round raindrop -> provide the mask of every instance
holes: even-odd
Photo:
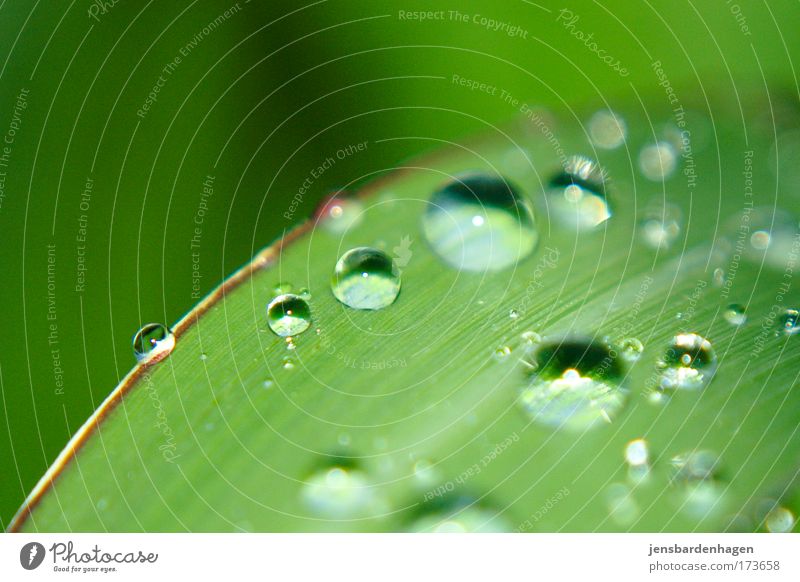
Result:
[[[164,325],[156,323],[151,323],[142,327],[136,334],[133,339],[133,346],[134,354],[138,361],[156,362],[164,358],[171,352],[175,345],[175,338],[171,331]]]
[[[384,251],[367,247],[357,247],[346,252],[337,262],[332,280],[332,291],[337,300],[352,308],[362,310],[379,310],[391,305],[396,299],[400,291],[401,283],[399,270],[390,257]]]
[[[276,334],[282,337],[290,337],[304,332],[311,325],[311,314],[309,305],[302,297],[292,294],[284,294],[278,296],[271,301],[267,307],[267,318],[270,329]]]
[[[539,241],[539,234],[535,226],[533,212],[516,187],[503,178],[480,174],[472,174],[456,178],[434,193],[423,216],[422,225],[426,240],[437,255],[452,267],[468,271],[496,271],[509,268],[532,253]]]

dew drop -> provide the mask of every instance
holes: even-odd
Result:
[[[649,448],[647,442],[643,439],[636,439],[631,441],[626,445],[625,452],[625,459],[628,464],[633,467],[647,465],[649,461]]]
[[[739,304],[730,304],[725,310],[723,314],[724,319],[730,324],[736,326],[741,326],[746,322],[747,318],[744,307]]]
[[[383,251],[367,247],[357,247],[346,252],[337,262],[331,284],[334,296],[342,303],[354,309],[367,310],[379,310],[392,304],[399,294],[401,285],[399,270],[390,257]]]
[[[151,323],[142,327],[136,334],[133,339],[133,348],[136,359],[140,362],[146,361],[152,363],[160,361],[172,351],[175,346],[175,338],[171,331],[164,325],[156,323]]]
[[[678,334],[673,339],[662,359],[657,365],[661,375],[660,384],[661,389],[699,389],[708,384],[712,378],[717,366],[717,359],[711,343],[706,339],[694,333]]]
[[[200,360],[202,361],[206,361],[208,358],[207,354],[203,353],[201,353],[200,356]]]
[[[620,116],[609,110],[600,110],[591,117],[588,123],[589,133],[593,144],[602,149],[616,149],[624,143],[627,133],[627,127],[625,122]]]
[[[286,293],[274,298],[267,307],[267,318],[270,329],[279,336],[288,337],[303,333],[311,324],[311,312],[308,304],[304,299],[297,295]]]
[[[726,282],[726,276],[725,271],[721,268],[716,268],[713,273],[712,279],[715,286],[719,287],[723,287]]]
[[[668,178],[674,173],[677,163],[677,153],[673,145],[667,142],[659,142],[645,146],[641,149],[639,157],[639,167],[643,175],[648,179],[652,181],[661,181]]]
[[[534,345],[542,342],[542,337],[538,333],[531,331],[526,331],[521,334],[521,338],[522,342],[526,345]]]
[[[320,214],[320,219],[324,229],[332,234],[342,234],[355,227],[363,220],[364,212],[364,208],[362,203],[356,199],[334,198],[325,205]]]
[[[502,346],[495,350],[495,358],[499,361],[505,361],[511,355],[512,351],[509,346]]]
[[[481,174],[471,174],[456,178],[433,194],[422,221],[424,235],[434,252],[449,265],[455,268],[470,271],[496,271],[510,267],[531,254],[539,239],[532,211],[515,186],[502,178]]]
[[[800,312],[796,309],[787,309],[780,317],[779,321],[781,331],[787,335],[795,335],[800,333]]]
[[[593,229],[608,220],[612,215],[606,193],[606,176],[604,170],[595,162],[583,156],[572,156],[567,161],[563,170],[551,179],[548,188],[548,206],[554,218],[563,225],[579,229]]]
[[[525,360],[529,369],[526,374],[528,383],[522,390],[519,401],[523,409],[533,420],[553,427],[584,428],[600,423],[610,423],[625,405],[627,393],[621,383],[624,374],[622,363],[617,353],[604,343],[584,338],[568,338],[542,344]]]
[[[262,383],[262,387],[267,390],[271,389],[274,385],[274,381],[271,379],[267,379]]]
[[[515,320],[519,318],[519,313],[517,310],[513,309],[512,308],[509,312],[509,318],[513,320]]]
[[[301,490],[301,497],[305,504],[316,514],[323,517],[333,519],[345,519],[362,518],[376,515],[385,511],[385,506],[375,490],[371,485],[365,473],[357,469],[341,466],[325,467],[307,479]]]
[[[295,367],[294,360],[288,357],[284,357],[282,360],[282,365],[283,369],[288,370],[293,370]]]
[[[279,295],[286,294],[291,292],[293,288],[292,284],[287,282],[279,282],[273,287],[273,291],[275,295]]]
[[[765,519],[765,527],[769,533],[790,533],[794,527],[795,521],[795,515],[788,509],[781,506],[777,506],[768,513]]]
[[[413,532],[442,533],[502,533],[511,531],[511,525],[494,511],[473,505],[458,509],[446,511],[431,512],[419,518],[412,523],[409,529]]]
[[[680,209],[673,205],[668,204],[663,209],[654,209],[648,212],[642,222],[641,232],[645,243],[652,248],[657,249],[668,249],[678,237],[681,231],[682,217]]]
[[[619,351],[624,360],[630,362],[634,362],[639,360],[644,350],[644,346],[640,340],[634,337],[621,339],[618,343]]]

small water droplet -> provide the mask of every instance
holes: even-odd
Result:
[[[435,482],[439,477],[438,472],[432,462],[426,459],[420,459],[413,465],[413,472],[414,478],[420,485],[429,485]]]
[[[345,433],[342,433],[338,435],[337,441],[341,446],[346,447],[350,445],[351,443],[351,438],[349,434]]]
[[[136,359],[140,362],[146,361],[150,363],[154,363],[160,361],[170,353],[175,346],[175,338],[171,331],[164,325],[156,323],[151,323],[142,327],[133,338],[133,348]]]
[[[202,361],[206,361],[208,358],[207,354],[203,353],[201,353],[200,356],[200,360]]]
[[[655,249],[668,249],[674,242],[681,232],[682,214],[679,208],[671,204],[667,204],[662,208],[655,208],[651,209],[646,213],[642,223],[642,235],[647,245]]]
[[[641,150],[639,156],[639,167],[643,175],[648,179],[652,181],[661,181],[667,179],[674,173],[677,163],[677,153],[673,145],[668,142],[659,142],[644,146]]]
[[[627,361],[634,362],[639,360],[644,350],[644,346],[640,340],[634,337],[621,339],[618,343],[619,351],[622,357]]]
[[[622,363],[617,353],[606,344],[586,338],[567,338],[542,344],[526,358],[528,383],[522,390],[519,401],[524,411],[534,420],[553,427],[584,428],[600,423],[610,423],[625,405],[627,392],[621,384],[624,373]]]
[[[534,345],[542,342],[542,337],[538,333],[531,331],[526,331],[521,334],[521,338],[522,342],[526,345]]]
[[[550,180],[548,188],[548,206],[554,218],[565,226],[581,229],[592,229],[603,223],[611,217],[612,213],[607,199],[605,171],[594,161],[583,156],[572,156],[567,161],[563,171],[557,174]]]
[[[346,252],[337,262],[332,280],[332,289],[335,297],[342,303],[355,309],[368,310],[376,310],[384,308],[392,304],[400,292],[401,282],[398,268],[387,254],[377,249],[366,247],[357,247]]]
[[[712,279],[715,286],[720,287],[724,286],[727,278],[725,272],[722,268],[716,268],[713,273],[713,277]]]
[[[285,357],[282,361],[282,365],[283,369],[288,370],[293,370],[295,367],[294,361],[290,358],[289,357]]]
[[[608,110],[599,110],[589,120],[588,125],[590,136],[593,144],[598,147],[604,149],[616,149],[624,143],[627,133],[627,127],[625,121],[617,114]]]
[[[504,361],[511,355],[512,351],[509,346],[500,346],[495,352],[495,358],[500,361]]]
[[[303,287],[299,289],[297,294],[304,299],[308,300],[311,296],[311,293],[309,289],[305,287]]]
[[[444,533],[496,533],[511,532],[511,525],[496,512],[476,505],[465,506],[461,506],[447,511],[431,512],[419,518],[412,523],[409,529],[413,532]]]
[[[103,498],[101,498],[97,503],[97,508],[99,511],[103,511],[107,509],[108,507],[108,503],[107,499]]]
[[[787,335],[795,335],[800,333],[800,312],[796,309],[786,309],[784,313],[781,316],[779,320],[781,331]]]
[[[638,504],[634,498],[632,492],[628,486],[622,483],[612,483],[605,491],[606,501],[610,519],[619,526],[626,527],[635,523],[640,514],[640,509]]]
[[[769,247],[771,238],[769,232],[764,230],[760,230],[753,233],[750,238],[750,243],[753,248],[758,251],[764,251]]]
[[[344,198],[334,198],[325,205],[320,214],[321,223],[326,231],[332,234],[342,234],[360,224],[363,219],[364,213],[364,208],[362,203],[358,199]]]
[[[630,441],[626,446],[625,451],[625,459],[628,464],[632,466],[641,466],[649,464],[649,448],[647,442],[642,438]]]
[[[795,515],[788,509],[781,506],[777,506],[768,513],[765,519],[765,527],[769,533],[787,533],[791,532],[795,524]]]
[[[502,178],[481,174],[472,174],[456,178],[433,194],[422,220],[425,238],[437,255],[452,267],[469,271],[491,271],[502,270],[515,264],[532,253],[539,239],[539,234],[535,226],[532,210],[515,186]]]
[[[271,389],[274,385],[274,381],[271,379],[267,379],[262,383],[262,387],[265,389]]]
[[[705,386],[712,379],[717,366],[717,359],[711,343],[706,339],[694,333],[686,333],[675,336],[662,359],[657,365],[661,374],[660,385],[661,389],[699,389]]]
[[[325,468],[313,474],[304,484],[301,491],[301,496],[306,505],[317,514],[323,517],[333,519],[350,519],[374,516],[385,511],[385,507],[376,490],[370,483],[365,473],[357,469],[341,466],[334,466]]]
[[[731,304],[724,310],[723,316],[726,321],[732,325],[739,326],[743,325],[747,319],[745,312],[745,308],[739,304]]]
[[[676,455],[671,459],[671,463],[673,470],[673,481],[696,481],[713,479],[718,468],[719,462],[719,458],[713,451],[702,449]]]
[[[509,312],[509,317],[510,319],[515,320],[519,318],[519,314],[517,310],[513,309],[512,308]]]
[[[292,284],[287,282],[279,282],[273,287],[273,291],[275,295],[279,295],[286,294],[291,292],[293,288]]]
[[[311,313],[308,303],[298,295],[290,294],[283,294],[274,298],[267,307],[267,318],[270,329],[276,334],[282,337],[287,337],[302,333],[311,325]]]

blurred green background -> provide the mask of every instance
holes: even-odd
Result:
[[[763,102],[777,92],[796,102],[798,92],[792,60],[800,57],[800,10],[796,0],[612,1],[413,2],[323,1],[306,4],[251,1],[47,2],[10,0],[0,3],[0,169],[3,349],[0,353],[2,409],[0,432],[0,525],[4,526],[71,435],[134,364],[130,337],[147,321],[173,322],[255,252],[309,213],[328,192],[362,183],[421,152],[418,140],[379,140],[413,135],[452,141],[512,119],[518,111],[501,97],[504,93],[529,103],[573,111],[581,118],[601,104],[635,103],[657,119],[671,108],[653,64],[656,60],[682,98],[717,121],[727,114],[737,125],[763,112]],[[366,151],[336,163],[310,184],[295,207],[291,203],[311,171],[342,147],[367,141]],[[453,82],[454,74],[498,89],[481,92]],[[595,47],[625,68],[623,76],[593,51]],[[414,19],[417,11],[434,12],[426,20]],[[148,109],[143,110],[154,87],[159,89]],[[202,190],[212,175],[213,195]]]

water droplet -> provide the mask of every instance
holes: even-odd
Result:
[[[442,533],[500,533],[512,531],[509,523],[495,512],[478,506],[473,505],[448,511],[431,512],[417,519],[410,527],[410,531],[415,532]]]
[[[308,300],[311,296],[311,293],[309,289],[305,287],[303,287],[299,289],[297,294],[304,299]]]
[[[795,335],[800,333],[800,312],[796,309],[787,309],[781,316],[779,320],[781,330],[788,335]]]
[[[660,385],[661,389],[698,389],[704,387],[712,378],[717,366],[717,359],[711,343],[706,339],[694,333],[684,333],[674,337],[662,360],[657,364],[661,374]]]
[[[739,326],[743,325],[747,319],[745,312],[745,308],[739,304],[731,304],[724,310],[723,316],[726,321],[732,325]]]
[[[588,127],[592,143],[596,146],[603,149],[614,149],[620,146],[624,143],[627,132],[626,124],[620,116],[609,110],[599,110],[590,119],[588,123]]]
[[[337,441],[341,446],[346,447],[350,445],[351,443],[351,436],[346,433],[342,433],[338,436]]]
[[[293,370],[295,367],[294,361],[290,358],[289,357],[285,357],[282,361],[282,365],[283,369],[288,370]]]
[[[655,249],[667,249],[672,245],[679,235],[681,231],[682,215],[679,208],[670,204],[668,204],[660,209],[652,209],[647,212],[642,223],[642,235],[647,245]]]
[[[648,179],[654,181],[661,181],[668,178],[674,173],[677,163],[677,153],[673,145],[667,142],[659,142],[645,146],[641,149],[639,157],[639,167],[643,175]]]
[[[526,331],[521,334],[521,339],[525,345],[532,345],[536,344],[541,343],[542,337],[538,333],[531,331]]]
[[[626,445],[625,452],[625,459],[628,464],[632,466],[640,466],[647,465],[649,461],[649,448],[647,442],[643,439],[636,439],[631,441]]]
[[[763,262],[771,268],[783,270],[791,264],[791,257],[796,256],[798,250],[799,234],[798,222],[794,215],[786,211],[769,207],[757,207],[731,219],[728,228],[735,229],[735,238],[738,250],[743,247],[745,258],[757,264]],[[750,232],[749,239],[745,236]]]
[[[271,389],[274,385],[274,381],[271,379],[267,379],[263,382],[262,387],[265,389]]]
[[[413,467],[413,472],[414,478],[420,485],[430,485],[439,479],[439,474],[432,462],[426,459],[421,459],[416,462]]]
[[[620,354],[626,361],[633,362],[638,361],[644,350],[644,346],[641,341],[634,337],[630,337],[622,339],[618,342],[618,346]]]
[[[509,317],[510,319],[515,320],[519,318],[519,314],[517,310],[513,309],[512,308],[509,312]]]
[[[640,515],[640,509],[638,504],[634,498],[632,492],[628,486],[622,483],[613,483],[607,489],[605,493],[607,506],[610,518],[618,525],[625,527],[634,524]]]
[[[325,205],[319,215],[322,224],[325,230],[332,234],[339,235],[357,226],[363,220],[364,212],[363,204],[358,199],[342,198],[333,198]]]
[[[133,338],[133,346],[134,354],[138,361],[146,361],[150,363],[154,363],[160,361],[170,353],[175,345],[175,338],[171,331],[164,325],[156,323],[151,323],[142,327]]]
[[[455,179],[433,194],[428,207],[423,216],[423,231],[428,242],[437,255],[452,267],[469,271],[497,271],[511,266],[532,253],[539,239],[532,211],[515,186],[502,178],[479,174],[470,174]]]
[[[502,346],[495,351],[495,358],[500,361],[504,361],[511,355],[512,351],[509,346]]]
[[[368,310],[376,310],[384,308],[392,304],[399,294],[401,285],[399,270],[387,254],[377,249],[366,247],[357,247],[346,252],[337,262],[332,280],[332,289],[335,296],[342,303],[355,309]]]
[[[208,358],[207,354],[203,353],[201,353],[200,356],[200,360],[202,361],[206,361]]]
[[[760,230],[755,232],[751,235],[750,240],[751,245],[755,250],[760,251],[766,250],[770,244],[770,233],[764,230]]]
[[[620,383],[624,375],[622,364],[616,352],[604,343],[584,338],[567,338],[542,344],[528,358],[528,384],[523,388],[519,402],[526,413],[536,421],[555,427],[585,428],[599,422],[611,422],[624,406],[627,392]]]
[[[726,276],[725,271],[721,268],[716,268],[713,273],[713,282],[715,286],[719,287],[723,287],[726,282]]]
[[[302,499],[309,508],[317,514],[323,517],[333,519],[350,519],[374,516],[385,511],[385,507],[376,490],[370,483],[365,473],[353,468],[341,466],[334,466],[325,468],[313,474],[304,484],[301,491]]]
[[[287,282],[279,282],[273,287],[273,291],[275,295],[279,295],[286,294],[291,292],[293,288],[292,284]]]
[[[598,226],[610,218],[612,214],[607,198],[606,189],[606,176],[604,170],[595,162],[583,156],[573,156],[567,160],[564,170],[551,179],[548,188],[548,206],[554,218],[564,225],[580,229],[590,229]]]
[[[795,521],[795,515],[788,509],[781,506],[777,506],[768,513],[765,519],[765,528],[771,533],[790,533],[794,527]]]
[[[267,318],[270,329],[276,334],[282,337],[286,337],[300,334],[310,326],[311,320],[311,313],[308,303],[298,295],[290,294],[283,294],[274,298],[267,307]]]
[[[707,450],[698,450],[674,456],[671,460],[674,481],[697,481],[713,479],[718,468],[719,462],[719,458],[713,451]]]

